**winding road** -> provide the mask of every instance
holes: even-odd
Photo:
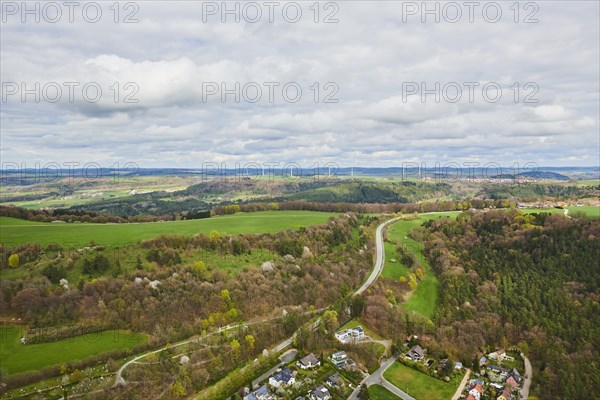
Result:
[[[369,286],[373,284],[375,280],[379,277],[383,269],[385,260],[385,256],[383,234],[383,230],[387,225],[392,223],[400,219],[402,217],[398,217],[386,221],[382,223],[377,227],[376,232],[376,259],[375,264],[373,270],[368,278],[358,290],[354,294],[354,296],[362,294]]]

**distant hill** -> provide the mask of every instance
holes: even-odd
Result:
[[[493,176],[492,178],[499,179],[508,179],[525,178],[542,179],[553,180],[557,180],[561,181],[570,180],[570,177],[559,173],[546,171],[530,171],[517,174],[502,174]]]

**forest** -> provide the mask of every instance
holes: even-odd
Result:
[[[459,352],[475,357],[478,350],[487,346],[518,346],[529,354],[535,369],[533,389],[544,399],[591,399],[600,397],[600,352],[598,346],[600,342],[600,263],[600,221],[583,218],[572,219],[546,214],[522,214],[514,210],[483,213],[464,213],[455,220],[440,220],[427,222],[425,251],[432,266],[441,279],[441,298],[437,315],[437,339],[442,345],[454,348]]]

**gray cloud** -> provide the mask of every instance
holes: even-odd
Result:
[[[97,83],[102,89],[101,99],[94,104],[84,100],[79,90],[71,103],[64,92],[60,101],[35,103],[30,95],[23,104],[16,95],[1,103],[2,132],[0,154],[3,162],[93,161],[105,164],[132,161],[143,167],[175,166],[196,168],[203,162],[269,161],[311,163],[333,161],[343,165],[388,166],[410,161],[496,162],[506,165],[531,161],[543,165],[598,165],[599,139],[599,2],[539,2],[538,24],[515,23],[508,6],[503,7],[503,18],[497,23],[488,23],[477,13],[475,23],[421,22],[419,15],[402,22],[402,2],[339,2],[338,24],[313,23],[309,3],[301,3],[304,17],[296,24],[287,23],[277,13],[275,23],[220,23],[217,17],[202,21],[202,2],[139,2],[138,24],[114,23],[107,7],[100,23],[90,24],[78,18],[75,23],[21,23],[19,16],[10,16],[2,26],[0,63],[2,84],[25,82],[28,88],[53,82]],[[436,101],[433,95],[402,97],[409,82],[424,83],[428,89],[454,82],[464,89],[464,82],[478,82],[473,102],[464,90],[458,102]],[[235,102],[231,93],[222,103],[220,94],[205,97],[209,82],[224,83],[228,89],[254,82],[262,88],[262,100]],[[502,87],[502,98],[496,103],[485,102],[480,88],[491,81]],[[299,102],[287,102],[280,88],[293,81],[303,90]],[[524,103],[524,97],[533,93],[523,87],[528,81],[537,84],[536,103]],[[279,83],[270,102],[265,82]],[[118,83],[120,101],[114,102],[114,83]],[[339,91],[323,87],[328,82],[336,83]],[[319,102],[315,102],[315,82],[319,83]],[[129,94],[138,102],[126,103],[123,97]],[[519,100],[515,102],[515,82],[519,83]],[[327,94],[339,101],[324,104]],[[124,87],[131,81],[139,91]]]

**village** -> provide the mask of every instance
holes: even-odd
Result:
[[[527,397],[522,392],[524,385],[531,377],[526,374],[524,358],[518,349],[496,349],[480,356],[471,368],[466,368],[461,362],[429,355],[426,347],[427,339],[414,335],[409,335],[393,356],[386,352],[381,358],[381,367],[370,375],[365,367],[357,363],[343,350],[325,351],[318,355],[314,353],[302,354],[295,350],[289,350],[280,357],[281,363],[253,382],[252,387],[243,388],[244,400],[325,400],[360,399],[369,386],[382,383],[399,397],[405,400],[414,399],[413,388],[404,386],[408,383],[395,381],[386,371],[396,363],[409,368],[417,374],[423,374],[456,390],[451,399],[480,400],[516,400]],[[365,333],[363,325],[338,330],[333,336],[340,345],[361,345],[374,340]]]

